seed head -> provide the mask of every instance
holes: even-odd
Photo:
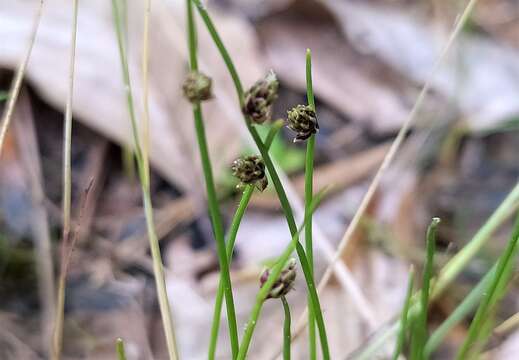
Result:
[[[287,294],[293,288],[296,276],[296,259],[291,258],[287,263],[283,269],[278,279],[274,283],[266,299],[273,298],[278,298]],[[270,275],[270,269],[265,269],[260,278],[260,289],[265,284],[268,279]]]
[[[257,124],[261,124],[271,119],[272,105],[277,97],[279,83],[274,72],[270,71],[265,78],[258,81],[246,92],[244,98],[243,113],[249,117],[251,121]]]
[[[303,141],[309,138],[311,135],[316,133],[319,129],[316,114],[312,107],[305,105],[298,105],[287,112],[288,116],[288,127],[297,134],[293,142]]]
[[[210,99],[212,96],[212,82],[211,78],[200,72],[190,72],[184,82],[183,87],[184,96],[192,103],[193,103]]]
[[[242,157],[234,161],[231,168],[234,176],[240,180],[240,186],[248,184],[254,184],[261,192],[267,187],[268,183],[265,171],[265,165],[262,158],[257,155],[248,156]]]

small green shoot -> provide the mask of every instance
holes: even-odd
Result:
[[[404,305],[401,314],[400,320],[399,331],[396,344],[394,353],[392,359],[394,360],[398,360],[404,346],[407,335],[409,331],[408,325],[409,311],[413,290],[415,272],[414,271],[414,267],[410,267],[408,285]]]

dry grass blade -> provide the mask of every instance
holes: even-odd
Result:
[[[19,94],[22,82],[31,54],[36,37],[42,14],[44,1],[40,0],[36,12],[34,19],[29,41],[27,47],[25,54],[18,68],[11,87],[7,104],[3,114],[0,126],[0,157],[1,155],[4,142],[7,133],[14,109],[15,104]]]
[[[72,119],[72,108],[74,84],[74,76],[77,30],[78,8],[78,0],[74,0],[72,7],[72,25],[70,51],[69,66],[68,91],[65,115],[64,135],[63,158],[63,226],[62,249],[61,259],[62,259],[58,288],[58,300],[55,318],[52,346],[52,359],[57,360],[61,358],[63,330],[66,275],[68,266],[73,248],[77,239],[77,232],[71,236],[71,157]],[[81,204],[80,221],[83,214],[84,205],[92,184],[92,181],[85,191]]]
[[[318,286],[318,291],[322,292],[328,283],[331,277],[335,263],[343,256],[351,238],[357,228],[369,205],[387,169],[394,159],[404,140],[406,135],[414,121],[429,91],[432,80],[446,57],[447,54],[462,29],[478,0],[470,0],[455,25],[439,57],[435,63],[427,80],[422,88],[410,113],[394,140],[362,201],[355,215],[346,230],[343,236],[333,259],[327,268]],[[306,325],[306,317],[301,316],[298,322],[292,338],[294,339],[299,335]]]

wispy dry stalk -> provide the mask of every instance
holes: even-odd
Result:
[[[68,90],[64,122],[63,147],[63,190],[62,194],[63,200],[63,226],[61,264],[60,274],[58,286],[57,307],[55,317],[54,329],[52,347],[52,359],[57,360],[61,359],[63,330],[65,290],[67,269],[71,254],[77,237],[77,233],[71,237],[71,161],[72,115],[72,109],[74,85],[75,60],[77,31],[78,9],[78,0],[74,0],[72,6],[72,23],[70,49],[68,83]],[[85,201],[91,186],[91,183],[85,192],[83,201]],[[82,203],[81,214],[85,205]]]
[[[412,109],[401,128],[386,155],[381,165],[371,183],[356,213],[347,228],[343,236],[332,261],[328,266],[324,274],[319,283],[318,288],[319,294],[323,291],[328,283],[333,272],[333,268],[336,262],[343,257],[352,236],[357,229],[381,181],[389,166],[393,161],[418,113],[430,89],[432,81],[446,57],[448,52],[452,46],[470,15],[478,0],[470,0],[454,27],[445,45],[442,50],[420,92]],[[295,330],[292,337],[293,340],[300,334],[306,325],[306,309],[305,312],[299,319]]]
[[[10,123],[14,109],[20,90],[23,78],[28,64],[35,41],[41,18],[43,9],[44,1],[40,0],[39,4],[38,4],[34,18],[29,40],[25,53],[17,70],[10,89],[8,101],[4,111],[0,125],[0,157],[2,152],[4,142]]]

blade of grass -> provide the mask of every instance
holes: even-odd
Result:
[[[118,360],[124,360],[128,359],[126,357],[124,343],[122,339],[120,338],[119,337],[116,341],[116,351],[118,358]]]
[[[229,261],[227,257],[222,220],[220,212],[208,149],[202,115],[202,110],[200,102],[195,102],[193,105],[193,113],[197,138],[205,181],[209,210],[212,221],[220,267],[220,274],[222,281],[225,297],[230,340],[233,359],[237,357],[239,349],[239,343],[235,310],[229,270]],[[198,71],[197,50],[197,36],[193,13],[193,5],[190,0],[186,0],[187,12],[187,26],[190,66],[190,70],[194,72]]]
[[[291,320],[290,307],[285,297],[285,296],[280,297],[283,306],[284,312],[283,336],[283,360],[291,360]]]
[[[77,35],[78,5],[78,0],[74,0],[72,4],[72,23],[69,62],[68,89],[64,122],[63,145],[63,188],[62,192],[63,212],[63,226],[62,245],[64,250],[70,238],[71,222],[71,154],[72,132],[72,108],[74,88],[75,59]],[[66,262],[62,267],[59,280],[57,309],[55,315],[55,320],[52,345],[52,358],[55,360],[60,360],[62,349],[65,293],[66,277],[69,258],[63,256],[61,260]],[[70,245],[73,249],[74,244]]]
[[[229,262],[231,261],[234,249],[236,238],[240,224],[253,193],[255,186],[250,184],[245,187],[237,208],[233,217],[229,233],[227,237],[226,246],[226,253]],[[208,354],[208,359],[215,359],[216,349],[219,330],[224,292],[222,279],[220,275],[219,283],[216,295],[213,319],[211,327],[211,333]],[[265,146],[269,149],[276,135],[284,123],[282,120],[275,122],[270,129],[265,141]]]
[[[312,231],[312,218],[310,214],[308,217],[310,203],[313,196],[313,179],[314,157],[314,153],[316,137],[313,133],[307,141],[305,168],[305,218],[309,220],[305,227],[305,249],[308,261],[310,265],[312,279],[314,276],[313,244]],[[306,77],[307,99],[308,105],[311,106],[314,111],[316,111],[315,102],[313,91],[312,78],[312,61],[310,49],[307,49],[306,56]],[[313,307],[309,307],[308,315],[309,333],[309,356],[311,360],[315,360],[317,357],[315,328],[315,316]],[[308,303],[312,303],[310,297],[308,296]]]
[[[144,210],[146,221],[148,237],[151,251],[156,289],[169,358],[174,359],[178,359],[178,353],[176,342],[172,316],[166,287],[165,278],[158,239],[154,226],[153,213],[153,208],[151,198],[149,179],[149,167],[146,145],[144,151],[141,147],[139,132],[135,110],[126,51],[122,26],[120,6],[118,0],[112,0],[112,10],[120,58],[128,111],[134,140],[135,153],[143,197]],[[143,62],[147,62],[148,54],[147,45],[144,48]],[[150,4],[148,1],[144,15],[145,17],[149,17],[150,9]],[[145,37],[144,41],[146,45],[148,30],[145,29]],[[147,65],[143,65],[143,70],[147,73]],[[149,25],[149,20],[145,20],[145,27]],[[147,98],[147,91],[144,91],[143,96]],[[143,76],[146,80],[148,75],[143,73]],[[144,104],[147,104],[147,99],[144,99]],[[148,130],[144,132],[147,137]],[[145,124],[149,123],[145,118]],[[148,139],[143,143],[147,144]],[[146,110],[145,117],[147,117]]]
[[[475,355],[471,350],[476,344],[485,324],[487,319],[490,314],[492,309],[502,297],[504,288],[510,277],[510,272],[517,254],[517,245],[519,237],[519,217],[518,215],[514,228],[512,236],[506,248],[500,258],[497,264],[495,273],[491,281],[485,291],[475,316],[469,328],[468,334],[456,357],[457,360],[465,359]]]
[[[434,257],[436,245],[436,237],[437,227],[440,222],[440,218],[433,218],[431,223],[428,228],[427,232],[426,251],[426,260],[424,265],[422,287],[420,294],[420,309],[416,319],[413,322],[413,335],[411,341],[411,360],[420,360],[424,359],[424,355],[423,351],[425,343],[427,339],[427,320],[431,279],[433,274],[434,262]]]
[[[298,244],[298,238],[301,232],[302,232],[307,221],[305,221],[293,236],[291,240],[281,255],[277,259],[273,267],[267,280],[260,289],[257,295],[255,304],[251,312],[250,318],[245,327],[245,331],[241,342],[238,356],[238,360],[242,360],[246,359],[247,354],[254,330],[264,303],[275,281],[276,281],[288,260]],[[321,192],[317,194],[312,202],[311,210],[312,214],[322,199],[324,192]],[[302,266],[304,274],[309,273],[309,266],[306,261]],[[323,358],[328,359],[330,358],[329,353],[323,353]],[[319,327],[319,314],[316,313],[316,320]],[[311,289],[315,292],[315,288]]]
[[[293,235],[297,234],[297,228],[292,210],[276,169],[257,131],[247,118],[245,120],[248,130],[260,152],[264,161],[277,193],[291,233]],[[197,0],[192,0],[195,4],[199,13],[222,57],[233,80],[240,104],[240,109],[243,102],[243,88],[234,64],[217,31],[211,19],[204,6]],[[308,261],[304,249],[297,240],[296,251],[303,269],[308,290],[313,301],[308,306],[312,306],[315,314],[318,327],[323,355],[325,359],[329,358],[329,354],[328,343],[323,319],[319,301],[313,280],[310,272],[305,270]]]
[[[399,330],[398,334],[395,348],[392,360],[398,360],[399,357],[404,346],[408,331],[408,324],[409,310],[412,296],[414,280],[414,269],[415,268],[411,267],[409,274],[408,286],[405,299],[404,305],[401,313]]]
[[[26,50],[18,67],[9,92],[8,101],[4,110],[0,124],[0,155],[1,157],[4,142],[10,123],[16,102],[21,88],[22,82],[31,54],[36,38],[37,33],[42,15],[43,9],[44,1],[40,0],[37,6],[33,21],[29,39]]]

